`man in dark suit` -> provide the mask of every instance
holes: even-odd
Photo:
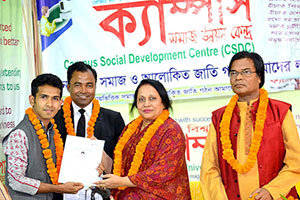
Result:
[[[82,62],[76,62],[69,67],[67,71],[67,77],[68,83],[67,88],[71,96],[66,98],[62,107],[54,118],[63,140],[65,142],[67,134],[99,139],[101,140],[105,140],[104,150],[101,165],[106,173],[111,173],[113,153],[113,151],[120,135],[124,127],[124,121],[120,113],[101,107],[99,103],[95,98],[97,75],[96,71],[89,65]]]

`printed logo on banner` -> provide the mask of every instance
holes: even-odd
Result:
[[[69,29],[72,24],[72,11],[71,0],[37,0],[37,8],[38,18],[40,22],[40,30],[42,47],[42,51],[43,51],[49,46],[58,38],[68,29]]]

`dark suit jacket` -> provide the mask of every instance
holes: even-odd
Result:
[[[100,110],[98,117],[95,123],[94,130],[94,136],[98,139],[105,140],[104,150],[112,159],[113,157],[113,151],[120,135],[124,127],[125,126],[124,121],[120,113],[101,107]],[[54,118],[57,125],[57,127],[60,132],[63,142],[65,143],[67,132],[66,133],[65,123],[63,115],[63,109],[61,108]],[[73,108],[71,105],[71,111],[72,119],[74,122]]]

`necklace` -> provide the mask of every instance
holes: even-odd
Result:
[[[34,126],[34,128],[36,131],[36,133],[39,137],[40,143],[43,150],[42,151],[44,157],[46,161],[47,167],[47,173],[48,173],[53,184],[58,184],[58,177],[61,165],[62,158],[63,152],[63,142],[60,134],[55,123],[54,119],[50,120],[53,125],[54,135],[54,140],[56,151],[56,167],[54,161],[53,163],[52,153],[51,149],[47,148],[49,147],[49,143],[46,135],[44,129],[43,129],[39,119],[37,117],[32,108],[28,108],[25,112],[28,116],[30,121]]]
[[[127,176],[130,176],[136,174],[141,166],[144,155],[144,153],[148,144],[158,129],[169,117],[169,111],[167,110],[163,110],[162,112],[153,123],[153,124],[149,126],[149,127],[144,134],[144,135],[140,140],[136,147],[134,156]],[[128,126],[128,127],[119,140],[115,148],[114,153],[114,167],[113,174],[120,176],[122,175],[122,152],[124,148],[128,141],[135,132],[137,129],[139,125],[143,120],[141,116],[138,117],[138,118],[131,122]],[[123,190],[127,187],[120,187],[117,189]]]
[[[67,96],[64,101],[63,108],[64,116],[66,125],[65,125],[68,135],[71,135],[76,136],[76,134],[74,130],[73,124],[71,116],[71,104],[72,100],[70,96]],[[91,138],[94,134],[94,129],[95,123],[98,117],[100,110],[100,105],[98,101],[99,100],[93,99],[93,105],[92,114],[88,123],[87,134],[87,138]]]
[[[231,166],[235,170],[239,173],[245,173],[249,171],[255,165],[257,158],[257,154],[260,147],[263,134],[263,130],[265,121],[268,102],[268,93],[265,89],[260,89],[260,94],[259,103],[256,115],[255,127],[249,153],[245,164],[240,164],[238,160],[234,156],[234,152],[232,149],[232,144],[230,138],[230,125],[232,114],[238,100],[238,95],[234,95],[227,106],[223,115],[220,125],[221,140],[223,152],[223,157]]]

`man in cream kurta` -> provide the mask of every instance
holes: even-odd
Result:
[[[285,160],[286,165],[281,172],[280,176],[264,187],[277,198],[280,194],[284,194],[284,191],[289,190],[291,179],[295,182],[299,181],[299,174],[300,156],[298,156],[298,160],[291,160],[295,155],[300,155],[299,140],[299,138],[292,112],[288,111],[282,126],[284,141],[287,150]],[[216,132],[214,126],[211,124],[210,130],[206,142],[202,159],[208,162],[203,162],[201,170],[201,178],[202,188],[205,200],[216,199],[228,199],[218,170],[219,165],[217,153]],[[248,173],[242,174],[238,174],[240,194],[241,194],[241,199],[247,199],[252,192],[259,187],[259,178],[257,161],[255,165]],[[245,120],[247,108],[247,104],[243,102],[237,104],[240,108],[241,122],[240,131],[238,134],[238,148],[237,152],[240,163],[244,163],[247,158],[245,151],[245,139],[244,135]],[[295,176],[293,171],[299,171]],[[208,185],[213,187],[206,189]]]
[[[206,142],[204,150],[200,178],[202,188],[205,200],[225,199],[239,199],[246,200],[254,194],[257,194],[254,199],[280,199],[280,194],[287,195],[293,186],[300,181],[300,143],[299,136],[292,112],[288,110],[283,118],[281,125],[282,136],[285,152],[281,170],[278,172],[277,176],[265,185],[260,185],[260,179],[263,174],[259,175],[259,169],[269,167],[259,165],[257,159],[254,166],[247,173],[237,173],[237,180],[233,181],[238,183],[238,189],[239,193],[237,196],[229,198],[226,192],[228,186],[224,187],[224,181],[221,175],[222,171],[219,159],[217,131],[219,127],[215,127],[212,122]],[[240,52],[233,57],[230,63],[230,80],[233,90],[239,97],[237,104],[239,111],[239,124],[238,133],[233,135],[237,136],[236,150],[237,160],[242,164],[246,162],[253,135],[253,126],[254,120],[252,121],[250,112],[254,102],[259,101],[259,88],[263,87],[264,79],[264,65],[260,56],[256,53]],[[265,123],[268,123],[268,117]]]

